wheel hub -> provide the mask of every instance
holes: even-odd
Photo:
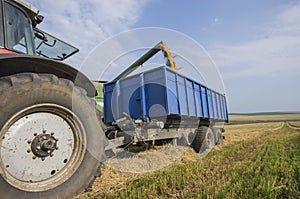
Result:
[[[57,150],[57,143],[58,139],[56,139],[53,135],[49,134],[44,134],[44,133],[36,136],[31,143],[31,149],[33,153],[36,157],[43,158],[50,156],[52,157],[53,156],[53,152],[56,148]]]

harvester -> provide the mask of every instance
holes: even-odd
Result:
[[[85,191],[89,191],[96,177],[100,176],[100,165],[106,158],[106,151],[125,146],[162,140],[178,139],[181,132],[188,132],[194,134],[194,138],[190,144],[199,153],[211,148],[222,140],[223,128],[215,126],[216,122],[228,122],[228,115],[225,95],[212,90],[205,86],[179,73],[171,53],[164,42],[161,42],[132,64],[113,80],[104,84],[104,109],[102,114],[96,107],[95,98],[97,92],[92,82],[83,74],[73,67],[61,62],[79,51],[77,48],[36,27],[44,20],[37,9],[23,0],[0,0],[0,118],[0,198],[69,198]],[[166,65],[132,75],[132,72],[160,50],[168,60]]]

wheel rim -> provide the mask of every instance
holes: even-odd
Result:
[[[39,104],[24,109],[12,116],[9,121],[5,124],[1,130],[0,138],[1,146],[0,150],[1,170],[2,177],[10,184],[15,187],[27,191],[43,191],[51,189],[63,183],[71,177],[80,165],[85,153],[84,146],[86,146],[86,139],[83,125],[80,120],[73,112],[66,108],[55,104]]]
[[[214,139],[213,135],[211,131],[208,131],[207,134],[207,145],[208,149],[212,149],[214,145]]]

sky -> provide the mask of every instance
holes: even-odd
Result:
[[[69,59],[67,63],[79,67],[85,57],[103,41],[121,32],[136,28],[157,27],[174,30],[189,36],[203,47],[217,66],[223,79],[230,113],[293,111],[300,111],[300,93],[298,89],[300,81],[300,0],[266,0],[262,1],[254,0],[232,0],[224,1],[220,0],[178,1],[152,0],[112,0],[108,1],[90,0],[67,0],[61,1],[45,0],[27,0],[40,10],[40,14],[45,16],[45,21],[38,27],[78,47],[80,52]]]

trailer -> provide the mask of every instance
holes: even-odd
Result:
[[[104,122],[108,129],[107,134],[112,134],[112,132],[119,132],[114,134],[116,139],[119,135],[126,135],[124,141],[121,145],[126,145],[131,142],[135,143],[148,141],[178,138],[180,136],[178,130],[185,131],[195,132],[195,130],[201,129],[200,135],[205,130],[204,134],[208,134],[208,140],[212,143],[202,147],[203,137],[198,143],[193,145],[197,152],[204,151],[220,141],[221,137],[220,132],[224,129],[214,129],[211,133],[208,127],[212,127],[217,122],[224,122],[228,121],[228,116],[225,96],[208,88],[205,86],[181,74],[166,66],[157,67],[157,68],[104,84]]]
[[[164,42],[160,42],[118,75],[113,81],[105,83],[103,96],[104,100],[104,109],[103,113],[97,109],[95,99],[103,99],[97,93],[94,85],[86,76],[73,67],[61,62],[79,51],[77,48],[36,27],[42,22],[44,17],[40,15],[38,10],[23,0],[0,0],[0,38],[0,198],[69,198],[85,191],[90,191],[95,178],[100,176],[101,163],[106,159],[106,151],[127,146],[159,140],[179,139],[182,132],[194,134],[190,144],[197,152],[204,152],[222,141],[224,128],[215,126],[216,122],[228,122],[228,115],[225,95],[210,89],[205,85],[180,74],[170,51]],[[132,76],[132,72],[154,55],[161,51],[167,60],[166,65],[137,74]]]

